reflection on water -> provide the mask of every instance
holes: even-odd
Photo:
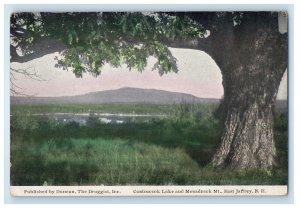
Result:
[[[42,114],[32,114],[35,116],[46,116],[58,122],[68,123],[70,122],[74,122],[78,123],[82,125],[86,125],[89,120],[97,121],[101,123],[108,124],[119,124],[131,122],[149,122],[166,117],[166,115],[162,114],[120,114],[98,113],[44,113]]]

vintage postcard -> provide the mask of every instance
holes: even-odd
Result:
[[[10,15],[10,192],[12,196],[280,196],[288,194],[288,124],[287,85],[288,63],[288,13],[284,11],[260,12],[247,11],[199,12],[142,12],[17,12]]]

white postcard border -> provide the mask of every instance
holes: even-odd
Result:
[[[288,194],[288,189],[287,185],[239,185],[231,186],[224,185],[220,186],[10,186],[10,192],[12,196],[284,196]]]

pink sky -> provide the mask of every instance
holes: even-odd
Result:
[[[221,98],[223,94],[222,79],[220,71],[214,61],[205,53],[200,51],[183,49],[171,49],[172,53],[178,60],[179,73],[171,73],[160,76],[157,71],[151,70],[155,59],[150,57],[148,67],[141,73],[135,70],[129,71],[125,66],[118,68],[112,68],[108,65],[104,67],[101,75],[97,78],[93,77],[88,74],[84,74],[83,78],[76,78],[71,71],[65,71],[54,67],[55,62],[54,59],[55,54],[51,54],[35,60],[22,64],[12,63],[11,66],[15,68],[29,68],[36,71],[44,81],[34,81],[22,76],[17,76],[17,81],[15,82],[18,86],[23,88],[25,94],[41,96],[66,96],[82,94],[90,92],[121,88],[124,87],[130,87],[167,90],[170,91],[188,93],[199,97],[208,98]],[[280,99],[286,98],[286,92],[287,84],[286,79],[282,84],[279,94]]]

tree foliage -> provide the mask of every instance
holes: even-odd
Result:
[[[60,60],[59,58],[56,66],[65,69],[71,67],[76,76],[81,77],[86,71],[96,76],[101,73],[101,68],[104,64],[109,63],[115,67],[126,64],[129,69],[134,68],[141,71],[146,67],[148,56],[154,56],[157,60],[152,69],[158,69],[160,74],[171,72],[177,72],[176,60],[165,43],[166,41],[179,40],[183,41],[189,38],[204,38],[206,31],[203,26],[183,13],[135,13],[125,12],[101,13],[17,13],[11,16],[11,34],[16,49],[18,46],[25,55],[36,52],[30,48],[42,38],[49,38],[62,41],[66,48]]]

